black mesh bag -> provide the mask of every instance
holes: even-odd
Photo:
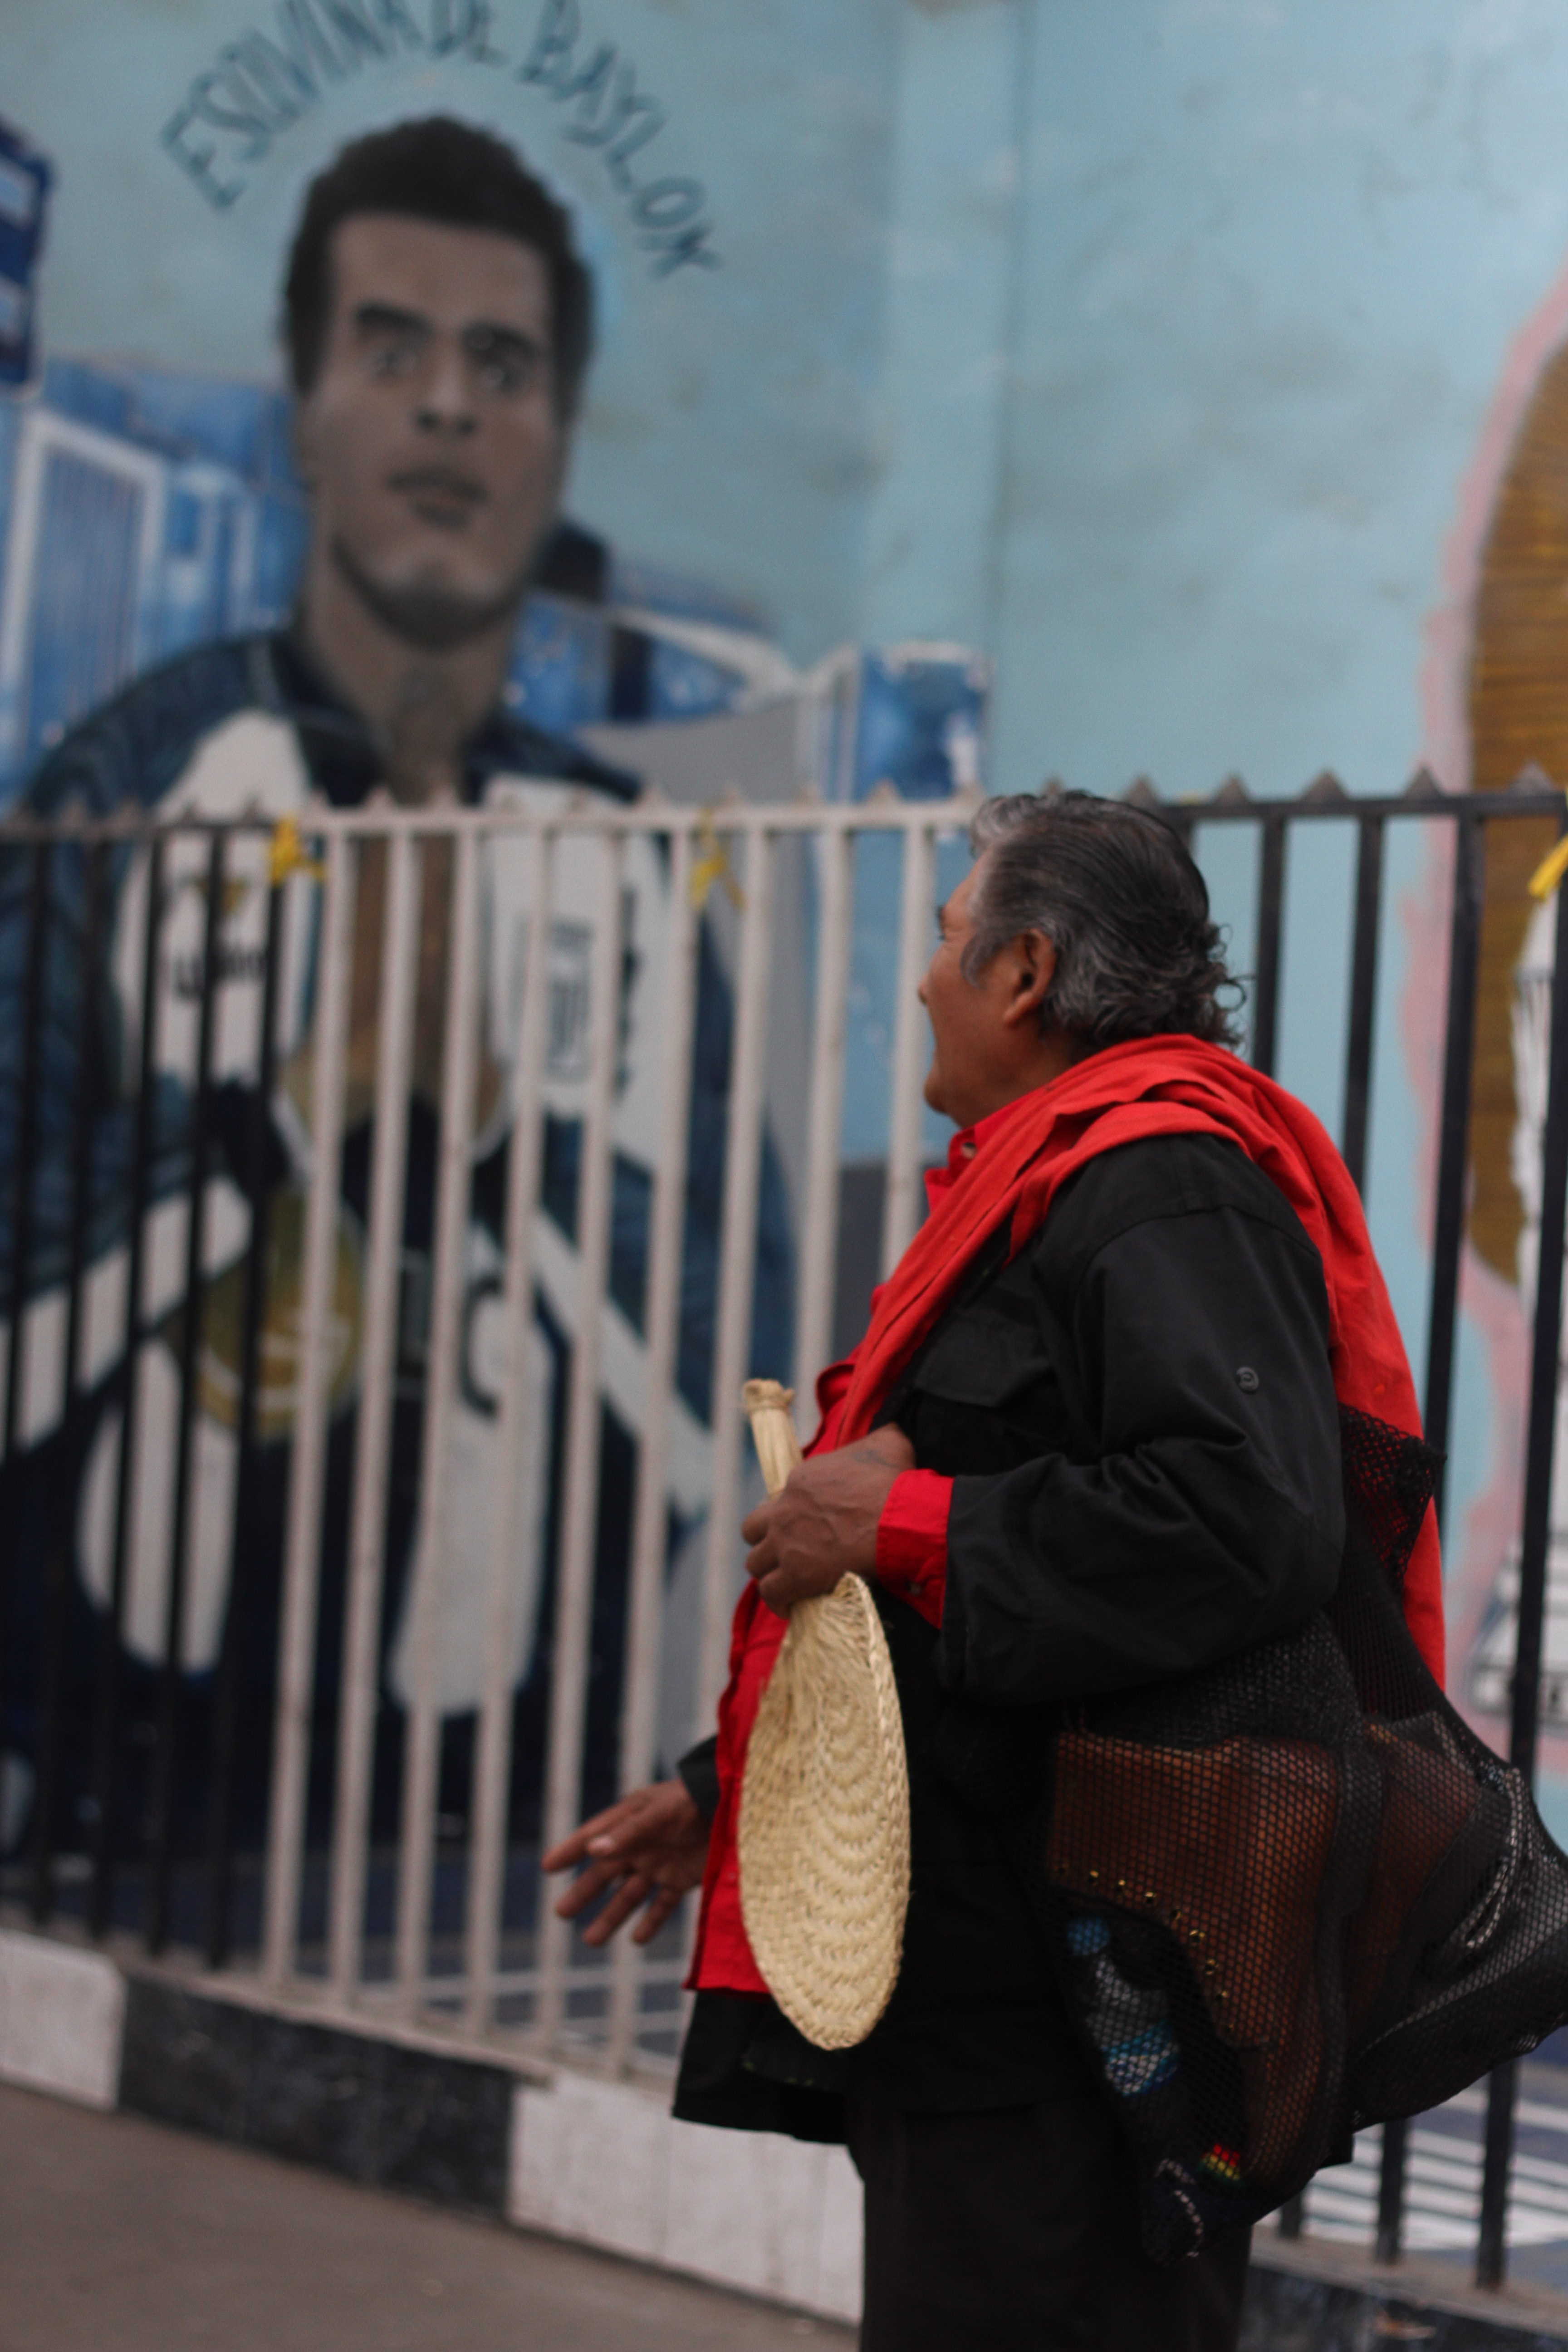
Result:
[[[1474,1736],[1439,1690],[1406,1629],[1399,1599],[1403,1574],[1433,1489],[1436,1459],[1423,1444],[1366,1416],[1342,1411],[1347,1509],[1346,1555],[1335,1601],[1297,1632],[1175,1683],[1077,1708],[1056,1738],[1050,1786],[1024,1838],[1023,1863],[1070,2010],[1131,2145],[1140,2172],[1142,2242],[1155,2261],[1174,2261],[1288,2200],[1365,2124],[1425,2111],[1568,2020],[1568,1860],[1545,1832],[1525,1781]]]

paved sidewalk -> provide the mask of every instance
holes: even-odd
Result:
[[[0,2352],[786,2352],[816,2341],[824,2352],[850,2352],[854,2332],[457,2214],[123,2115],[100,2115],[6,2087],[0,2091]]]

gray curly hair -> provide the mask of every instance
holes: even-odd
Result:
[[[1123,803],[1050,786],[1043,793],[998,797],[984,803],[971,828],[970,850],[982,864],[971,908],[973,934],[965,950],[962,969],[972,982],[1008,941],[1031,929],[1050,939],[1058,966],[1040,1010],[1041,1031],[1068,1033],[1091,1049],[1149,1036],[1181,1033],[1228,1046],[1239,1041],[1221,992],[1238,988],[1225,962],[1204,879],[1176,831],[1160,818]]]

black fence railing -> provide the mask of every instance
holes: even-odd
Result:
[[[173,1152],[160,1092],[159,1025],[166,1009],[165,868],[170,834],[142,824],[47,825],[18,818],[0,828],[0,1190],[9,1223],[0,1467],[0,1693],[7,1747],[32,1778],[25,1829],[5,1873],[4,1895],[45,1925],[74,1885],[76,1916],[94,1937],[132,1924],[153,1952],[173,1940],[196,1945],[215,1967],[259,1940],[259,1843],[250,1811],[266,1790],[247,1744],[267,1733],[241,1645],[258,1634],[252,1570],[264,1501],[256,1486],[268,1252],[268,1108],[277,1083],[284,890],[273,878],[259,934],[260,1003],[252,1081],[239,1095],[214,1076],[224,921],[237,843],[257,826],[206,827],[202,951],[185,990],[195,1019],[186,1125]],[[1254,836],[1247,1052],[1256,1067],[1274,1073],[1288,1005],[1286,946],[1291,852],[1301,835],[1326,824],[1352,828],[1340,1143],[1353,1180],[1364,1189],[1373,1129],[1391,832],[1440,826],[1454,846],[1422,1393],[1428,1443],[1449,1453],[1489,839],[1500,825],[1561,830],[1568,807],[1536,772],[1502,794],[1445,794],[1424,772],[1399,797],[1352,797],[1327,775],[1292,801],[1253,801],[1234,780],[1208,801],[1164,802],[1142,782],[1129,795],[1177,827],[1203,857],[1215,829]],[[160,1658],[133,1675],[124,1652],[139,1383],[124,1380],[105,1587],[88,1601],[76,1569],[68,1503],[81,1474],[92,1385],[85,1340],[89,1268],[106,1218],[124,1238],[124,1329],[145,1337],[150,1213],[177,1160],[188,1192],[178,1310],[163,1315],[174,1361],[178,1419]],[[1536,1761],[1568,1190],[1568,889],[1557,900],[1509,1757],[1528,1776]],[[181,1667],[205,1286],[204,1181],[220,1158],[253,1210],[237,1285],[234,1421],[238,1438],[228,1591],[215,1664],[195,1696]],[[139,996],[139,1027],[111,1086],[103,1008],[110,933],[104,908],[133,851],[144,856],[148,911],[128,996]],[[1476,2266],[1483,2284],[1501,2282],[1518,2068],[1500,2068],[1489,2086]],[[44,1256],[63,1302],[63,1408],[43,1448],[26,1426],[26,1353]],[[1398,2260],[1405,2225],[1409,2132],[1397,2123],[1384,2130],[1374,2251],[1384,2263]],[[95,1114],[117,1085],[127,1114],[121,1150],[107,1153]],[[122,1905],[128,1843],[140,1855],[135,1905]],[[1286,2235],[1302,2229],[1300,2200],[1280,2217]],[[50,1065],[62,1055],[71,1074],[62,1093]],[[870,1271],[839,1266],[840,1290]],[[199,1716],[201,1772],[188,1769]]]
[[[1251,824],[1259,834],[1258,915],[1250,1012],[1250,1059],[1272,1074],[1277,1041],[1286,846],[1289,828],[1334,820],[1355,824],[1357,850],[1341,1149],[1358,1188],[1364,1187],[1381,928],[1384,839],[1390,824],[1438,820],[1454,831],[1452,886],[1423,1404],[1426,1439],[1441,1458],[1436,1507],[1444,1524],[1469,1148],[1478,992],[1489,831],[1499,824],[1564,818],[1568,806],[1536,771],[1526,771],[1507,794],[1445,794],[1424,770],[1398,799],[1352,797],[1326,773],[1292,804],[1254,804],[1233,784],[1207,803],[1160,807],[1190,837],[1198,824]],[[1559,893],[1552,987],[1540,1251],[1532,1324],[1530,1397],[1509,1758],[1529,1777],[1536,1759],[1561,1325],[1564,1216],[1568,1204],[1568,897]],[[1489,2082],[1476,2267],[1479,2284],[1498,2286],[1506,2271],[1505,2224],[1517,2091],[1517,2064],[1499,2068]],[[1401,2254],[1409,2154],[1409,2125],[1396,2120],[1383,2127],[1375,2244],[1378,2260],[1393,2263]],[[1304,2203],[1298,2198],[1281,2214],[1284,2233],[1300,2234]],[[1138,793],[1145,806],[1160,805],[1152,791]]]

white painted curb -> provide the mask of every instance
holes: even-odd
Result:
[[[108,2110],[117,2104],[125,2004],[125,1983],[119,1970],[108,1958],[23,1932],[0,1929],[0,2080]]]
[[[835,2318],[855,2322],[861,2311],[861,2186],[845,2150],[765,2135],[724,2131],[677,2122],[668,2113],[668,2098],[642,2087],[562,2072],[549,2086],[520,2084],[514,2096],[507,2216],[518,2223]]]

